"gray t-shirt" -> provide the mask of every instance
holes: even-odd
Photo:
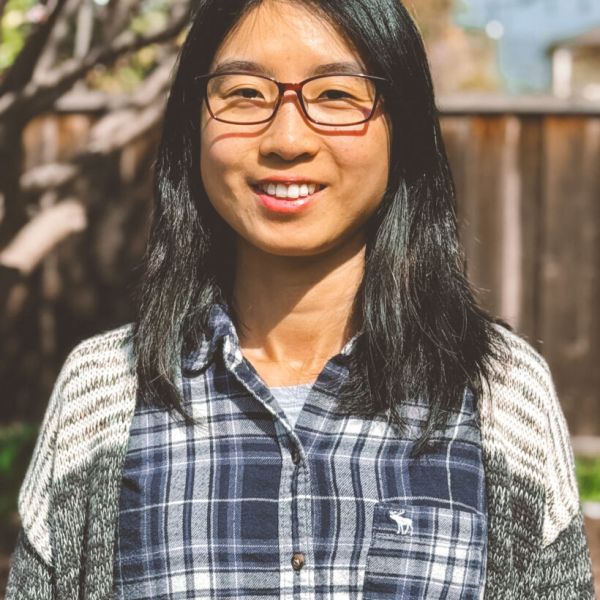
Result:
[[[285,414],[292,427],[294,427],[300,412],[313,384],[312,383],[289,386],[273,387],[270,389],[277,402]]]

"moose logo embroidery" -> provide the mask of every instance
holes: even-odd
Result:
[[[413,530],[412,524],[412,520],[408,518],[402,516],[405,511],[403,510],[390,510],[389,515],[390,519],[396,523],[397,527],[397,533],[405,535],[408,534],[412,534]]]

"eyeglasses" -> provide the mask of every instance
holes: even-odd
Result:
[[[285,91],[290,90],[295,92],[303,112],[310,121],[316,124],[330,126],[348,126],[361,124],[372,118],[381,94],[380,86],[387,82],[385,78],[363,74],[331,74],[314,76],[298,83],[281,83],[270,77],[239,71],[197,76],[195,79],[204,83],[204,98],[210,115],[216,120],[232,124],[248,125],[266,123],[274,117],[280,105]]]

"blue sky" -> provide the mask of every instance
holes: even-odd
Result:
[[[496,20],[504,25],[504,36],[498,41],[500,66],[509,92],[513,93],[545,91],[550,86],[550,65],[544,52],[549,44],[559,39],[576,35],[593,27],[600,26],[600,0],[457,0],[459,6],[455,14],[455,22],[459,25],[484,28],[489,21]]]

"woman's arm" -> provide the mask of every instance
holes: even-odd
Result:
[[[596,598],[594,590],[591,561],[583,524],[583,516],[580,509],[565,529],[561,531],[556,539],[542,550],[535,566],[535,571],[532,575],[536,580],[536,600],[592,600]]]
[[[11,567],[5,596],[6,600],[47,600],[53,598],[52,569],[41,558],[29,542],[22,527],[11,559]]]
[[[21,527],[14,552],[12,556],[5,600],[38,599],[53,599],[53,567],[49,517],[57,436],[65,389],[71,378],[73,357],[76,352],[76,348],[66,360],[55,383],[39,432],[31,460],[19,492],[18,505]]]
[[[576,479],[574,455],[567,423],[556,392],[552,376],[545,360],[540,358],[543,366],[545,394],[547,404],[544,408],[547,419],[545,448],[547,449],[545,471],[546,502],[545,504],[542,547],[531,573],[533,588],[536,592],[535,600],[595,600],[592,566],[588,544],[584,529],[583,516]]]

